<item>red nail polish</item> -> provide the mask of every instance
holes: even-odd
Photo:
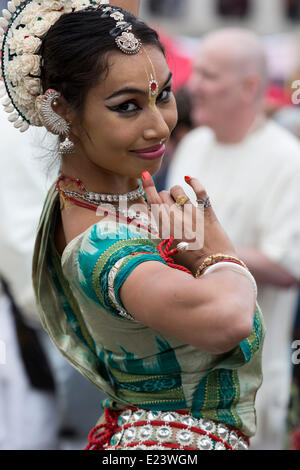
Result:
[[[193,179],[189,176],[185,176],[185,180],[186,182],[190,182],[191,179]]]
[[[148,181],[151,180],[151,176],[149,172],[148,171],[144,171],[142,174],[142,178],[144,181]]]

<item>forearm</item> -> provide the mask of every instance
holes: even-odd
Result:
[[[244,339],[249,336],[252,328],[256,300],[253,287],[249,279],[229,268],[215,273],[208,274],[197,279],[179,271],[160,265],[156,262],[147,262],[135,269],[126,280],[120,291],[120,297],[125,307],[134,317],[138,321],[160,332],[179,339],[204,351],[216,354],[227,352],[234,348]]]
[[[139,13],[140,0],[111,0],[110,2],[112,5],[120,7],[124,9],[129,12],[133,13],[134,15],[138,17]]]
[[[233,349],[241,342],[249,336],[253,327],[253,322],[256,304],[256,298],[254,294],[254,290],[249,279],[238,273],[233,271],[228,266],[228,269],[220,269],[220,271],[201,276],[191,288],[187,287],[185,295],[186,299],[185,303],[188,307],[185,311],[183,315],[178,315],[182,322],[177,324],[178,332],[185,331],[188,343],[194,345],[200,349],[213,354],[222,354],[228,352]]]
[[[255,278],[257,282],[264,284],[269,284],[277,286],[282,287],[288,288],[293,286],[298,285],[298,280],[290,273],[284,268],[270,260],[268,257],[259,250],[255,248],[248,247],[246,248],[237,248],[238,257],[244,261]]]

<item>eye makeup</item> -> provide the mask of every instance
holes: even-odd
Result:
[[[107,108],[112,111],[115,112],[119,113],[121,115],[131,115],[143,109],[143,107],[138,104],[138,100],[134,99],[131,99],[117,105],[111,106],[106,105]],[[168,101],[170,100],[172,92],[172,88],[170,84],[163,90],[161,92],[156,98],[156,100],[155,107],[157,103],[169,102]]]

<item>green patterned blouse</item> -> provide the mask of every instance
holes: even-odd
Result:
[[[165,263],[156,247],[161,240],[149,237],[149,233],[132,225],[103,220],[92,226],[69,243],[60,257],[54,246],[53,231],[59,207],[59,196],[53,185],[47,196],[38,229],[33,264],[33,279],[38,308],[42,323],[54,343],[66,359],[108,397],[102,405],[121,410],[129,405],[156,411],[168,411],[188,408],[195,418],[203,417],[234,426],[250,437],[255,433],[256,421],[254,404],[256,393],[262,381],[261,366],[261,352],[264,334],[261,312],[257,306],[253,329],[250,336],[229,353],[216,355],[210,354],[150,328],[135,320],[125,309],[118,295],[120,287],[135,267],[148,260]]]

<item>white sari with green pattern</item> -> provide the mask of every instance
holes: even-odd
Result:
[[[92,226],[69,243],[60,257],[55,248],[53,240],[53,231],[59,206],[59,196],[53,185],[46,199],[38,230],[33,265],[33,278],[39,312],[42,323],[55,345],[68,361],[108,397],[102,405],[117,410],[132,406],[154,411],[164,411],[188,409],[193,417],[209,419],[235,427],[249,437],[255,435],[256,421],[254,404],[256,393],[262,381],[261,364],[261,353],[264,331],[261,313],[257,307],[252,334],[232,351],[226,354],[214,355],[201,351],[174,338],[162,334],[134,320],[122,305],[118,293],[125,279],[138,264],[150,260],[164,263],[157,248],[159,240],[150,239],[148,232],[125,224],[102,221]]]

